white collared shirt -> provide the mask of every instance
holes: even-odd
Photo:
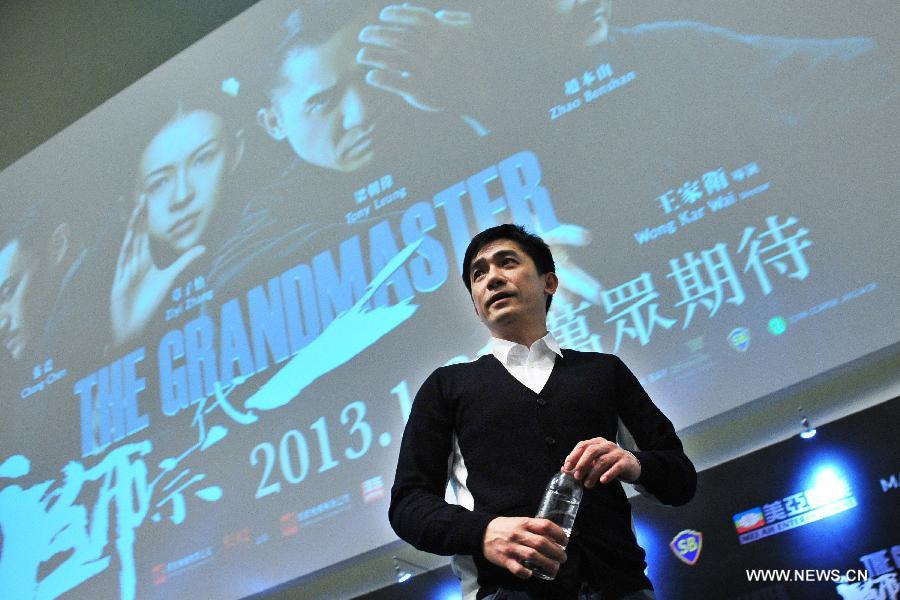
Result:
[[[559,344],[553,335],[548,332],[545,336],[534,342],[530,348],[514,342],[497,338],[491,338],[491,352],[514,378],[537,394],[543,389],[552,371],[557,355],[562,356]],[[455,434],[452,442],[454,449],[449,461],[450,489],[447,500],[461,505],[470,510],[474,510],[474,500],[467,486],[467,469],[459,448],[457,439]],[[454,556],[451,563],[454,572],[460,580],[464,600],[474,600],[478,590],[476,567],[470,556]]]
[[[548,332],[545,336],[534,342],[529,348],[522,344],[497,338],[492,338],[491,352],[518,381],[536,393],[540,393],[549,378],[555,363],[556,356],[562,356],[560,346],[553,334]]]

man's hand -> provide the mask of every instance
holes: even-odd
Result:
[[[561,224],[554,228],[540,233],[541,236],[551,249],[560,281],[560,287],[557,291],[561,300],[554,305],[562,304],[563,300],[577,307],[580,302],[576,301],[580,298],[598,306],[601,302],[601,283],[575,264],[569,257],[568,248],[573,247],[587,247],[591,241],[591,233],[586,229],[576,224]]]
[[[601,437],[579,442],[565,460],[563,470],[567,472],[573,472],[575,478],[583,481],[585,488],[592,488],[598,482],[605,484],[617,478],[625,482],[633,482],[639,478],[641,473],[641,464],[633,454],[614,443]]]
[[[366,80],[372,86],[400,96],[410,105],[420,110],[431,112],[447,110],[464,116],[477,117],[471,114],[472,110],[487,101],[487,90],[479,79],[481,75],[477,55],[478,45],[471,12],[440,10],[435,12],[425,7],[405,3],[401,5],[390,5],[381,10],[379,23],[366,26],[359,32],[359,41],[365,44],[357,56],[357,63],[373,68],[367,73]]]
[[[546,519],[518,517],[497,517],[489,523],[485,531],[483,542],[483,551],[486,558],[492,563],[505,568],[518,578],[528,579],[533,573],[521,563],[527,560],[550,574],[556,574],[560,566],[567,558],[562,546],[568,542],[565,533],[561,527]]]
[[[132,212],[120,250],[117,262],[115,275],[110,295],[110,306],[113,343],[118,346],[139,335],[161,305],[178,276],[195,260],[205,252],[203,245],[191,248],[165,269],[160,269],[153,263],[147,229],[146,198],[141,196]]]

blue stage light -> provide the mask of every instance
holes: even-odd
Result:
[[[431,600],[462,600],[462,593],[461,593],[459,581],[454,578],[441,582],[433,591],[429,596]]]
[[[818,469],[813,476],[813,487],[806,491],[806,496],[809,502],[815,506],[823,506],[852,495],[852,493],[846,480],[835,468],[829,466]]]
[[[798,407],[798,410],[801,414],[801,431],[800,436],[804,439],[810,439],[816,435],[816,429],[812,427],[808,418],[808,417],[802,414],[802,408]]]

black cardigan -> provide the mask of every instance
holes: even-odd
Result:
[[[402,441],[389,512],[391,524],[399,536],[421,550],[443,555],[472,555],[478,570],[479,599],[499,587],[530,590],[534,595],[559,598],[573,594],[582,581],[613,594],[653,587],[644,574],[644,553],[636,541],[631,526],[630,506],[619,481],[586,489],[567,551],[568,558],[555,581],[521,580],[483,558],[482,541],[486,525],[497,516],[534,516],[546,484],[578,442],[599,436],[615,441],[619,417],[631,432],[640,450],[635,453],[643,468],[637,483],[665,504],[680,505],[691,499],[696,487],[696,474],[669,419],[657,408],[623,362],[613,355],[566,350],[557,358],[548,381],[538,395],[515,379],[492,354],[473,362],[442,367],[432,373],[416,395]],[[468,471],[467,485],[475,501],[474,511],[444,502],[454,432]]]

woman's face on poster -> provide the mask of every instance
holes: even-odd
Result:
[[[177,116],[163,127],[148,144],[142,155],[140,165],[140,193],[144,195],[147,205],[148,234],[153,239],[181,253],[202,242],[212,217],[221,199],[228,154],[224,137],[222,118],[208,111],[194,110]]]

